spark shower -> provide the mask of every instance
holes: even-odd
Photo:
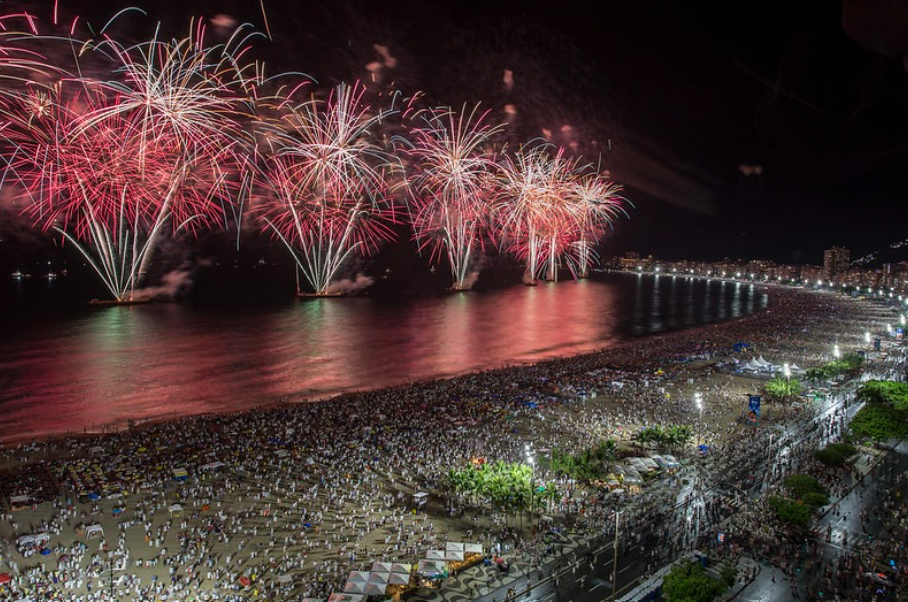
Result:
[[[266,75],[264,66],[252,58],[258,33],[242,25],[223,43],[209,43],[206,21],[195,20],[184,38],[167,40],[156,31],[145,42],[126,44],[109,34],[110,22],[96,34],[77,19],[65,26],[22,13],[0,16],[0,158],[3,164],[2,191],[15,197],[33,226],[74,246],[102,280],[114,303],[136,302],[162,241],[169,238],[191,245],[192,236],[206,230],[232,230],[250,226],[280,241],[293,258],[311,295],[334,295],[333,283],[349,274],[355,256],[366,257],[407,230],[431,262],[448,262],[454,290],[470,289],[481,267],[480,256],[492,247],[523,262],[527,285],[542,277],[555,280],[560,266],[582,279],[596,260],[594,247],[625,209],[620,187],[586,161],[540,139],[510,146],[492,112],[479,106],[427,106],[423,94],[375,93],[359,81],[322,90],[304,76],[293,74]]]

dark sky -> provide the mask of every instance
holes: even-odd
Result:
[[[410,92],[421,90],[438,103],[482,102],[501,115],[507,103],[518,109],[511,133],[524,139],[549,131],[556,142],[574,141],[594,162],[599,155],[636,207],[603,248],[608,255],[633,250],[669,258],[765,257],[782,261],[821,263],[823,249],[836,244],[851,247],[855,257],[905,238],[908,159],[908,78],[900,60],[867,50],[846,35],[842,22],[842,5],[834,0],[757,3],[689,3],[628,0],[588,2],[466,1],[435,2],[359,0],[285,1],[263,0],[274,42],[258,44],[257,53],[275,70],[305,71],[324,85],[368,75],[365,64],[382,59],[372,44],[386,45],[398,66],[380,71],[381,84]],[[148,8],[147,24],[158,19],[180,32],[192,13],[208,17],[223,13],[265,28],[258,0],[193,0],[132,3]],[[69,12],[90,10],[96,20],[113,13],[113,6],[81,9],[70,0]],[[501,80],[505,69],[513,71],[513,88],[508,90]],[[741,165],[762,167],[762,174],[743,175]]]

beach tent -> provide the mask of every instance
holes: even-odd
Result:
[[[10,503],[12,506],[23,505],[29,505],[31,499],[29,495],[16,495],[10,497]]]
[[[172,469],[173,479],[176,481],[186,481],[188,478],[188,474],[185,468],[180,467]]]
[[[343,593],[364,594],[367,583],[361,582],[347,581],[344,586]]]
[[[91,448],[90,448],[89,452],[91,456],[103,455],[104,451],[105,451],[103,447],[99,446],[95,446]]]
[[[85,534],[87,538],[100,537],[104,535],[103,527],[99,524],[94,524],[92,525],[88,525],[85,530]]]
[[[352,571],[348,576],[348,582],[367,583],[370,573],[371,572],[366,571]]]
[[[17,543],[18,546],[33,545],[38,545],[44,542],[49,542],[50,536],[46,533],[42,532],[37,534],[31,535],[25,535],[18,538]]]
[[[802,368],[801,368],[795,364],[791,364],[793,365],[790,365],[789,370],[793,373],[801,373],[806,371]]]
[[[12,579],[10,574],[8,573],[0,573],[0,584],[4,584],[9,583]]]
[[[405,574],[409,575],[412,571],[412,565],[403,563],[392,563],[391,568],[391,573],[401,574]]]
[[[283,574],[278,577],[278,582],[281,584],[288,584],[292,583],[292,578],[290,574]]]
[[[439,560],[423,559],[418,562],[417,571],[421,576],[431,578],[443,576],[447,573],[447,568],[445,562]]]
[[[768,367],[772,367],[770,366],[774,365],[764,359],[762,355],[756,360],[759,365],[765,368]]]
[[[426,559],[436,561],[445,561],[445,550],[429,550],[426,554]]]
[[[390,573],[389,578],[388,585],[405,585],[409,584],[410,580],[410,573]]]
[[[413,495],[413,499],[414,503],[418,506],[422,506],[427,503],[427,499],[429,494],[425,492],[418,492]]]
[[[172,504],[169,508],[169,512],[171,517],[175,516],[179,516],[182,512],[183,508],[180,504]]]
[[[465,553],[469,553],[482,554],[483,552],[483,548],[481,544],[477,543],[464,543],[464,549]]]
[[[448,542],[446,545],[446,551],[464,551],[465,543],[455,542]]]
[[[449,550],[445,552],[445,561],[462,561],[465,559],[463,551],[453,551]]]
[[[392,563],[386,562],[374,562],[371,568],[371,572],[376,573],[392,573]]]
[[[203,471],[214,470],[225,466],[224,462],[217,461],[205,464],[198,468]]]

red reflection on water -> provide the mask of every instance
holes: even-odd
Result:
[[[464,293],[389,306],[367,298],[307,300],[280,308],[248,312],[203,312],[177,304],[106,308],[54,326],[29,332],[26,338],[0,347],[4,359],[0,369],[1,436],[3,440],[79,431],[115,421],[240,410],[284,398],[295,400],[372,387],[377,387],[572,354],[603,347],[617,339],[616,287],[612,284],[588,281],[520,287],[485,293]]]

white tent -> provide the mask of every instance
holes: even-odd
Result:
[[[169,507],[169,511],[171,516],[178,515],[182,512],[183,508],[180,504],[173,504]]]
[[[796,373],[806,372],[803,368],[801,368],[795,364],[791,364],[789,368],[791,372]]]
[[[100,537],[104,535],[103,527],[99,524],[94,524],[92,525],[88,525],[85,530],[85,534],[87,538]]]
[[[366,583],[359,582],[347,581],[344,587],[344,593],[360,594],[364,594],[366,585]]]
[[[475,543],[466,543],[463,550],[467,553],[472,553],[483,554],[483,548],[481,544]]]
[[[406,585],[410,582],[410,577],[409,573],[390,573],[389,578],[388,585]]]
[[[431,560],[445,561],[445,551],[441,550],[429,550],[426,554],[426,559]]]
[[[419,506],[425,505],[427,503],[427,499],[429,494],[425,492],[420,492],[413,494],[413,500],[416,505]]]
[[[772,367],[770,366],[774,365],[764,359],[762,355],[756,360],[758,364],[765,368],[768,367]]]
[[[417,570],[422,575],[431,575],[443,573],[446,569],[446,565],[444,561],[440,560],[423,559],[419,561]]]
[[[348,582],[366,583],[369,578],[370,572],[366,571],[352,571],[348,576]]]
[[[393,563],[391,566],[391,572],[393,573],[406,574],[410,574],[412,570],[412,565],[403,563]]]
[[[283,574],[278,577],[278,582],[282,584],[288,584],[292,582],[292,578],[290,574]]]
[[[392,573],[392,563],[384,562],[374,562],[371,569],[372,573]]]
[[[102,455],[105,451],[103,447],[99,446],[95,446],[91,448],[90,448],[89,452],[91,456]]]
[[[464,561],[464,551],[449,551],[451,550],[445,552],[445,561]]]
[[[29,503],[31,499],[29,495],[16,495],[10,497],[10,505],[24,505]]]
[[[17,545],[21,546],[28,545],[38,545],[44,542],[48,542],[50,538],[49,534],[43,532],[32,535],[26,535],[19,537],[17,541]]]
[[[465,543],[455,542],[448,542],[446,545],[446,551],[464,551]]]
[[[203,465],[199,467],[200,470],[205,471],[210,470],[214,470],[225,466],[224,462],[217,461],[211,462]]]

